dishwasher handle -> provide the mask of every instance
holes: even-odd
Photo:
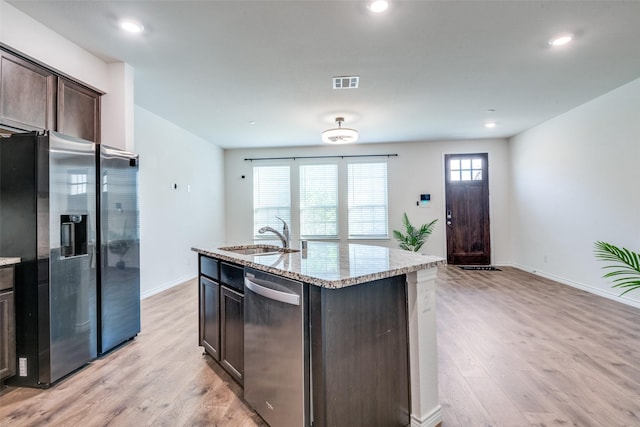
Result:
[[[285,303],[293,305],[300,305],[300,296],[294,293],[283,292],[266,287],[254,282],[245,277],[245,286],[250,290],[257,294],[266,298]]]

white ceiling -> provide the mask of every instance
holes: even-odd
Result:
[[[345,116],[344,126],[358,129],[363,143],[505,137],[512,136],[628,82],[640,77],[640,1],[464,1],[394,0],[386,14],[374,16],[368,12],[365,1],[338,0],[118,1],[10,1],[8,2],[104,60],[127,62],[135,68],[135,103],[224,148],[320,145],[320,132],[334,125],[335,116]],[[122,34],[116,24],[122,17],[134,17],[143,22],[146,31],[139,37]],[[332,76],[360,75],[359,90],[332,90]],[[553,49],[546,43],[553,34],[567,31],[577,34],[571,45]],[[488,120],[498,121],[496,129],[486,129],[483,125]]]

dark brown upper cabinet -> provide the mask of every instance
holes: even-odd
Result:
[[[4,125],[27,131],[34,130],[55,129],[55,105],[57,85],[57,76],[51,71],[3,51],[0,51],[0,119]]]
[[[61,133],[95,142],[100,142],[100,93],[60,75],[49,69],[12,53],[0,49],[0,124],[18,130],[30,131],[35,130],[53,130]]]
[[[95,142],[99,142],[100,104],[100,95],[93,91],[72,81],[59,77],[58,80],[58,116],[57,130],[64,134]]]

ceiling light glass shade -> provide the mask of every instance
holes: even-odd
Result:
[[[132,33],[141,33],[144,29],[143,25],[139,23],[132,20],[124,20],[120,22],[120,24],[121,28],[125,31]]]
[[[384,12],[388,7],[389,6],[388,1],[384,0],[375,0],[369,3],[369,9],[371,12],[378,13]]]
[[[573,38],[573,34],[565,33],[567,34],[562,34],[555,37],[549,40],[549,44],[552,46],[560,46],[569,43]]]
[[[354,129],[346,128],[342,128],[341,123],[345,120],[341,117],[336,117],[336,123],[338,123],[338,127],[325,130],[321,135],[323,142],[330,144],[345,144],[357,142],[358,138],[358,132]]]

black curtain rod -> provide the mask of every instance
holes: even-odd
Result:
[[[397,157],[399,154],[373,154],[371,155],[342,155],[320,156],[302,156],[282,157],[260,158],[246,158],[243,160],[248,161],[275,160],[286,160],[309,159],[332,158],[342,158],[340,159],[348,158],[371,157]]]

